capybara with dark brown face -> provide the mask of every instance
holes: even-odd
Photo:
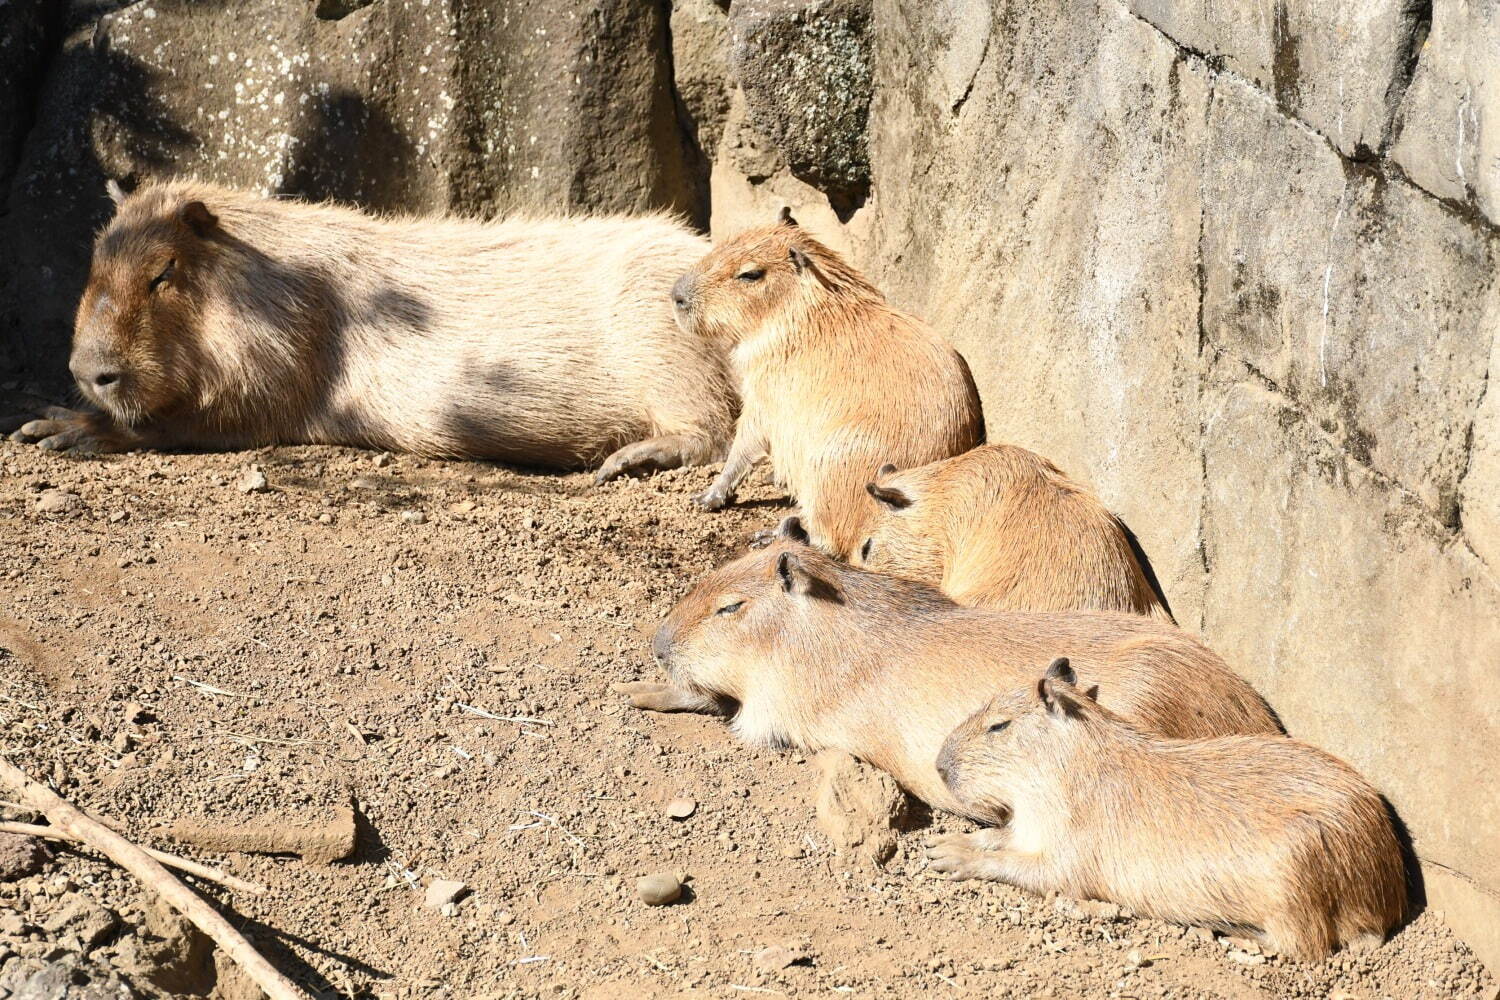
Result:
[[[673,294],[682,328],[729,352],[743,403],[724,472],[697,501],[710,510],[730,504],[740,482],[757,461],[769,454],[775,477],[796,499],[815,544],[834,556],[846,557],[863,538],[862,523],[867,513],[865,487],[884,461],[912,467],[962,452],[983,441],[982,406],[963,358],[921,321],[890,306],[883,295],[840,257],[790,221],[745,233],[719,246],[677,281]]]
[[[1407,899],[1402,854],[1387,806],[1376,791],[1347,764],[1304,742],[1267,735],[1237,735],[1195,740],[1165,739],[1122,717],[1081,688],[1067,660],[1060,659],[1021,690],[1007,689],[953,732],[942,748],[937,767],[966,812],[1004,827],[939,839],[928,852],[932,867],[956,878],[990,878],[1035,891],[1114,901],[1153,917],[1258,936],[1270,949],[1298,958],[1317,959],[1346,944],[1378,942],[1402,917]]]
[[[1200,642],[1174,626],[1141,616],[1099,612],[1037,613],[964,608],[925,585],[849,567],[812,548],[796,519],[786,521],[777,540],[704,576],[669,614],[653,639],[654,653],[666,670],[670,684],[636,683],[617,686],[637,707],[661,710],[734,710],[734,731],[749,741],[788,744],[811,750],[842,749],[892,774],[909,792],[942,809],[964,811],[936,773],[936,758],[945,738],[999,689],[1022,686],[1034,675],[1035,664],[1057,654],[1071,656],[1088,684],[1098,684],[1103,703],[1156,732],[1178,738],[1280,732],[1277,721],[1255,691]]]
[[[1122,524],[1098,499],[1040,455],[1014,445],[992,444],[906,471],[885,465],[867,486],[866,536],[850,558],[856,565],[929,583],[962,605],[1039,611],[1080,609],[1111,610],[1171,618],[1142,569]]]
[[[727,449],[737,405],[723,350],[676,327],[669,292],[674,279],[707,250],[706,242],[666,216],[521,218],[484,222],[450,218],[384,218],[339,206],[271,198],[188,180],[150,184],[119,200],[116,216],[97,241],[90,277],[78,310],[71,364],[79,389],[103,413],[35,421],[21,432],[47,446],[237,448],[278,443],[333,443],[569,469],[603,464],[599,476],[717,460]]]

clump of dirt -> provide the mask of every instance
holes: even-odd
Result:
[[[786,509],[778,492],[762,484],[728,513],[704,514],[688,502],[712,480],[708,469],[595,487],[587,475],[544,476],[478,463],[428,461],[335,448],[287,448],[235,454],[68,457],[3,443],[0,461],[0,750],[97,816],[116,819],[136,842],[185,853],[272,888],[260,897],[203,887],[271,960],[324,997],[876,996],[1473,997],[1493,982],[1430,911],[1376,951],[1308,965],[1265,956],[1208,934],[985,884],[945,884],[923,870],[922,838],[967,825],[939,815],[923,830],[890,829],[894,853],[884,868],[846,863],[813,819],[820,776],[804,754],[738,745],[718,719],[630,710],[609,684],[660,678],[648,654],[648,633],[695,577],[734,554]],[[136,883],[90,853],[58,846],[36,871],[0,885],[0,982],[47,974],[59,964],[153,995],[139,958],[169,949]],[[151,831],[169,823],[251,824],[353,804],[357,843],[348,860],[317,866],[293,855],[221,854],[171,844]],[[677,879],[683,892],[671,905],[646,906],[635,883],[657,873]],[[217,995],[249,995],[219,962]],[[266,483],[241,489],[252,464]]]

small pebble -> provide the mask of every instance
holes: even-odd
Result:
[[[246,494],[267,492],[270,488],[269,483],[262,468],[258,465],[251,465],[244,472],[237,485],[239,491]]]
[[[36,500],[36,510],[41,513],[66,513],[77,509],[81,504],[81,499],[78,494],[58,489],[48,489],[41,493]]]
[[[657,873],[639,878],[636,883],[636,891],[641,900],[649,906],[660,906],[669,904],[679,899],[684,888],[678,878],[670,873]]]
[[[674,819],[683,820],[693,815],[696,810],[697,804],[694,799],[687,797],[680,797],[674,799],[667,804],[665,811],[667,816]]]
[[[374,456],[371,461],[376,468],[383,468],[389,466],[392,461],[392,456],[385,451]]]
[[[403,511],[400,516],[403,521],[408,523],[421,525],[427,522],[427,516],[422,511],[414,510]]]
[[[427,907],[440,910],[445,906],[453,904],[467,892],[467,885],[462,881],[446,879],[435,879],[428,885],[424,895],[424,902]]]

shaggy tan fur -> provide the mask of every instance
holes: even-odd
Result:
[[[1038,454],[1013,445],[985,445],[955,457],[900,472],[886,465],[868,485],[866,537],[852,557],[854,564],[928,583],[963,605],[1041,611],[1078,609],[1113,610],[1171,618],[1143,572],[1120,521],[1095,497]]]
[[[673,290],[683,328],[729,350],[744,404],[723,474],[697,501],[710,510],[730,504],[740,481],[768,453],[777,479],[798,502],[815,543],[834,556],[845,557],[862,539],[866,484],[885,461],[911,467],[962,452],[983,441],[983,419],[977,391],[964,359],[921,321],[891,307],[880,292],[837,255],[790,222],[751,231],[721,245],[682,278]]]
[[[1157,732],[1181,738],[1280,730],[1259,695],[1201,643],[1175,627],[1141,616],[1096,612],[1040,613],[964,608],[922,584],[848,567],[811,548],[793,518],[774,542],[706,575],[669,614],[654,637],[655,654],[665,667],[671,684],[635,683],[617,687],[638,707],[660,710],[730,710],[739,703],[732,727],[746,740],[848,752],[892,774],[904,788],[935,806],[959,813],[965,809],[941,781],[934,764],[944,739],[999,688],[1022,686],[1047,657],[1071,655],[1088,683],[1100,685],[1103,702]]]
[[[1377,942],[1402,918],[1406,900],[1402,853],[1387,806],[1376,791],[1345,763],[1301,741],[1261,735],[1241,735],[1199,740],[1171,740],[1142,730],[1078,689],[1066,660],[1057,660],[1040,681],[1002,695],[955,730],[943,747],[938,767],[967,812],[1006,827],[943,838],[928,851],[933,868],[957,878],[994,878],[1034,891],[1110,900],[1163,919],[1258,935],[1272,950],[1303,959],[1320,959],[1340,945]]]
[[[108,416],[37,422],[24,430],[53,446],[236,448],[274,443],[341,443],[445,456],[478,457],[556,468],[584,467],[608,458],[600,475],[716,460],[724,454],[737,407],[723,352],[675,327],[669,293],[672,280],[706,251],[706,242],[666,216],[515,218],[492,223],[450,218],[377,218],[346,207],[263,197],[190,180],[149,185],[121,200],[116,216],[97,241],[91,275],[77,314],[72,363],[82,390]]]

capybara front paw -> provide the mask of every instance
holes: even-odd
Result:
[[[59,407],[51,407],[46,410],[42,418],[27,422],[11,435],[11,440],[21,443],[33,443],[47,450],[63,451],[74,450],[82,452],[106,450],[112,443],[97,432],[98,422],[92,415]]]
[[[970,844],[965,835],[949,835],[930,842],[926,851],[929,869],[948,875],[950,880],[963,880],[975,877],[980,861],[979,853]]]
[[[724,509],[733,499],[733,495],[716,487],[710,487],[707,491],[695,497],[693,501],[700,508],[709,511],[718,511]]]
[[[660,712],[692,712],[717,714],[721,711],[714,699],[675,687],[670,684],[640,681],[611,684],[611,691],[626,696],[632,706],[637,709]]]

